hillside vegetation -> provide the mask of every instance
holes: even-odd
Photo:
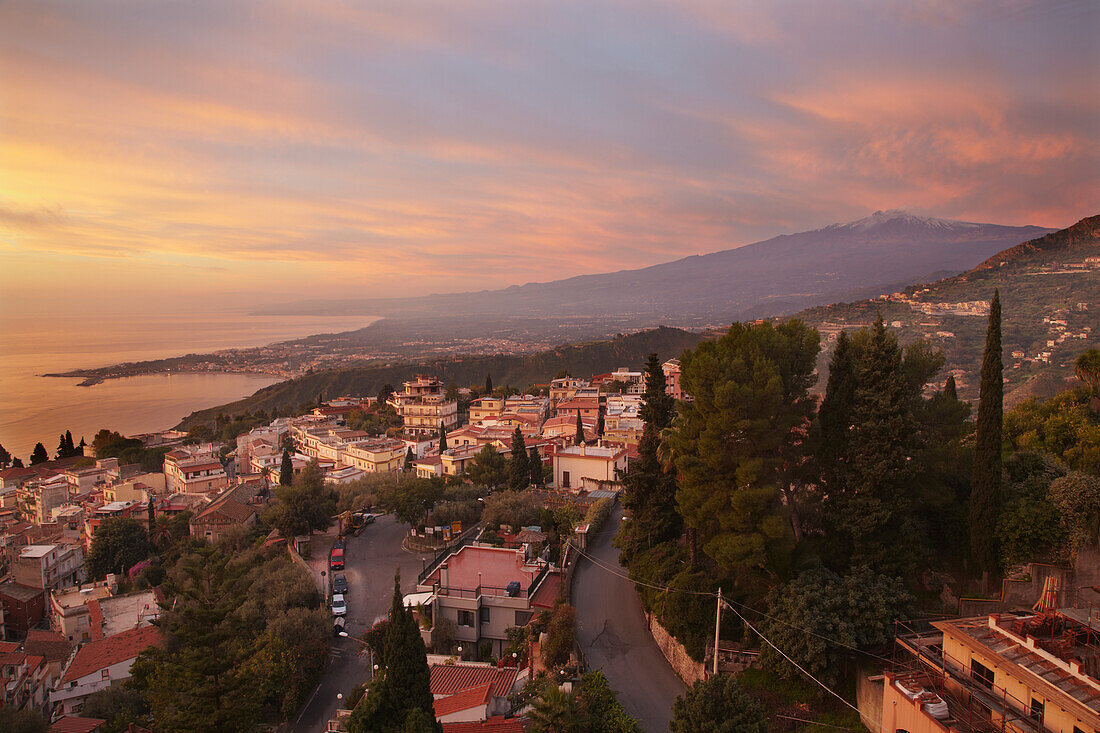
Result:
[[[904,344],[923,338],[942,351],[947,361],[941,380],[951,373],[955,375],[961,397],[977,398],[977,380],[986,320],[981,311],[953,308],[957,304],[989,300],[998,288],[1003,308],[1003,335],[1006,403],[1010,406],[1030,397],[1048,397],[1064,389],[1073,374],[1072,362],[1081,351],[1097,345],[1100,338],[1100,260],[1092,261],[1100,255],[1100,216],[1092,216],[1064,229],[1003,251],[969,271],[934,283],[910,286],[903,291],[866,300],[816,307],[802,311],[795,316],[822,330],[824,347],[818,366],[825,367],[837,332],[867,326],[880,314]],[[825,388],[820,380],[817,389]]]
[[[658,353],[662,359],[674,358],[703,339],[701,334],[668,327],[662,327],[603,341],[566,345],[529,355],[501,355],[478,357],[461,357],[395,365],[325,370],[264,388],[245,399],[193,413],[181,422],[180,427],[186,429],[212,422],[218,413],[229,415],[284,409],[315,400],[318,395],[374,395],[387,383],[397,386],[419,373],[431,374],[448,383],[464,386],[483,384],[488,373],[496,385],[509,385],[521,389],[533,384],[546,383],[564,368],[572,374],[586,376],[610,371],[620,366],[639,367],[649,353]]]

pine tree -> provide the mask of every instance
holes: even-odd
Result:
[[[580,412],[578,409],[576,425],[575,445],[583,445],[585,442],[585,437],[582,419]]]
[[[13,457],[11,460],[11,468],[24,468],[24,465],[21,459],[17,457]]]
[[[485,381],[485,395],[491,395],[493,391],[493,384],[491,376],[488,372]]]
[[[412,469],[415,458],[412,447],[410,445],[407,449],[404,463],[403,468],[404,471],[408,471]]]
[[[447,434],[442,422],[439,427],[439,454],[441,455],[448,449],[447,440]]]
[[[289,486],[292,484],[294,475],[292,458],[289,449],[284,448],[282,455],[280,470],[279,481],[280,485]]]
[[[78,451],[73,441],[71,431],[67,430],[65,434],[65,438],[67,447],[69,452],[69,456],[80,455],[82,451]]]
[[[518,425],[513,432],[511,458],[509,462],[509,477],[508,484],[510,489],[519,491],[528,487],[530,478],[530,469],[527,451],[523,434]]]
[[[59,459],[67,457],[67,448],[65,442],[65,437],[63,433],[60,437],[59,444],[56,453],[55,458]]]
[[[990,307],[986,342],[981,370],[979,403],[976,428],[974,465],[969,512],[972,557],[980,570],[985,573],[995,568],[996,560],[995,530],[1002,472],[1003,373],[1001,335],[1001,310],[999,293],[996,289]]]
[[[530,477],[530,483],[539,488],[544,487],[544,476],[543,471],[544,465],[537,446],[533,445],[529,450],[528,459],[528,465]]]
[[[30,465],[34,465],[45,462],[49,460],[49,455],[42,442],[37,442],[30,457]]]
[[[0,444],[0,469],[6,468],[10,463],[12,458],[10,453]]]

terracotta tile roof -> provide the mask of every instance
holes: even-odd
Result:
[[[191,520],[193,524],[200,524],[208,522],[243,523],[256,513],[255,509],[231,498],[226,498],[212,504],[208,507],[202,510]]]
[[[160,646],[163,642],[159,630],[151,625],[125,631],[100,640],[87,643],[79,649],[62,677],[61,683],[70,682],[114,664],[135,658],[139,653],[150,646]]]
[[[515,681],[517,672],[516,668],[499,668],[456,664],[454,665],[431,665],[430,670],[430,690],[433,695],[451,695],[457,692],[488,683],[492,685],[492,696],[497,697],[505,697],[510,693]]]
[[[52,724],[49,729],[50,733],[91,733],[99,729],[102,724],[106,722],[102,719],[78,717],[74,716],[64,716]]]
[[[508,718],[501,716],[493,716],[484,721],[476,722],[442,723],[443,733],[524,733],[523,718]]]
[[[30,629],[27,634],[24,644],[25,653],[39,655],[50,661],[65,661],[70,656],[73,646],[65,637],[56,632],[34,629]]]
[[[92,641],[100,641],[103,637],[102,629],[103,625],[103,617],[102,612],[97,598],[89,598],[86,605],[88,610],[90,629],[90,636]]]
[[[451,695],[434,701],[433,705],[435,716],[439,717],[481,706],[487,705],[492,698],[492,684],[483,684],[463,690]]]

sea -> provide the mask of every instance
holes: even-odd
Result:
[[[36,442],[41,442],[53,456],[61,435],[68,429],[78,443],[82,436],[89,442],[101,427],[132,435],[170,428],[191,412],[239,399],[281,379],[269,376],[209,373],[156,374],[108,380],[90,387],[77,386],[82,379],[40,376],[44,374],[240,347],[253,347],[315,334],[349,331],[365,327],[377,319],[369,316],[257,316],[242,310],[193,314],[155,314],[129,313],[124,316],[62,319],[22,319],[0,313],[0,445],[27,463]]]

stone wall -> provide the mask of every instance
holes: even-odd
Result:
[[[857,706],[860,712],[863,725],[873,733],[880,733],[882,729],[880,722],[883,713],[884,683],[882,671],[861,666],[857,679]]]
[[[685,649],[658,621],[654,615],[647,613],[648,626],[651,634],[670,665],[682,680],[689,686],[697,681],[706,679],[707,673],[704,665],[694,660]]]

